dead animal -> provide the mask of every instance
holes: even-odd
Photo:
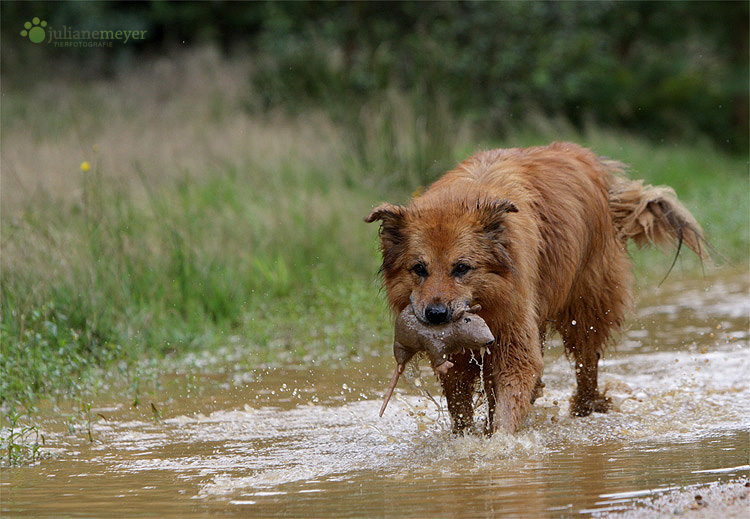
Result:
[[[426,351],[430,359],[433,369],[444,376],[454,364],[447,360],[448,356],[463,349],[478,350],[493,343],[494,337],[486,323],[477,313],[482,308],[478,305],[457,312],[453,321],[438,325],[428,325],[419,320],[410,304],[399,315],[395,323],[394,342],[393,349],[397,365],[386,393],[379,415],[382,416],[407,362],[419,351]]]

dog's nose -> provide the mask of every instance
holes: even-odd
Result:
[[[441,303],[435,304],[430,304],[426,307],[425,312],[425,318],[428,323],[433,324],[442,324],[448,322],[449,318],[449,310],[446,305]]]

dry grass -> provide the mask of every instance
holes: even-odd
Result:
[[[341,134],[322,113],[310,113],[303,119],[291,119],[281,115],[251,116],[242,107],[246,97],[252,95],[247,88],[247,67],[241,60],[223,61],[211,50],[203,50],[176,60],[157,59],[122,73],[118,78],[83,84],[68,79],[66,86],[44,84],[32,93],[13,92],[4,102],[2,154],[2,205],[5,214],[13,214],[37,197],[52,197],[72,203],[81,201],[80,163],[90,160],[107,179],[129,189],[140,187],[141,179],[133,173],[136,168],[142,171],[150,186],[158,186],[188,176],[192,181],[209,176],[230,164],[242,170],[295,161],[321,170],[342,157]]]

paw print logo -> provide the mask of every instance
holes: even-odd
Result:
[[[21,36],[26,37],[28,36],[29,40],[35,43],[40,43],[44,41],[45,37],[45,32],[44,27],[48,26],[46,22],[37,17],[33,17],[32,22],[26,22],[24,25],[25,29],[20,32]]]

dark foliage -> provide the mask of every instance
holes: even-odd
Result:
[[[707,136],[728,150],[748,151],[748,2],[609,2],[319,2],[152,2],[2,2],[4,74],[9,64],[21,67],[26,60],[18,59],[19,29],[29,16],[43,16],[52,23],[85,26],[124,26],[148,29],[150,38],[136,45],[108,50],[100,65],[105,72],[128,61],[123,54],[159,52],[206,41],[218,43],[225,52],[244,52],[255,62],[250,108],[280,107],[296,111],[316,102],[330,109],[348,109],[393,87],[412,92],[426,110],[431,103],[447,102],[451,109],[501,133],[531,114],[564,118],[580,126],[590,121],[601,125],[621,127],[658,140]],[[92,59],[89,52],[67,52],[62,58]]]

